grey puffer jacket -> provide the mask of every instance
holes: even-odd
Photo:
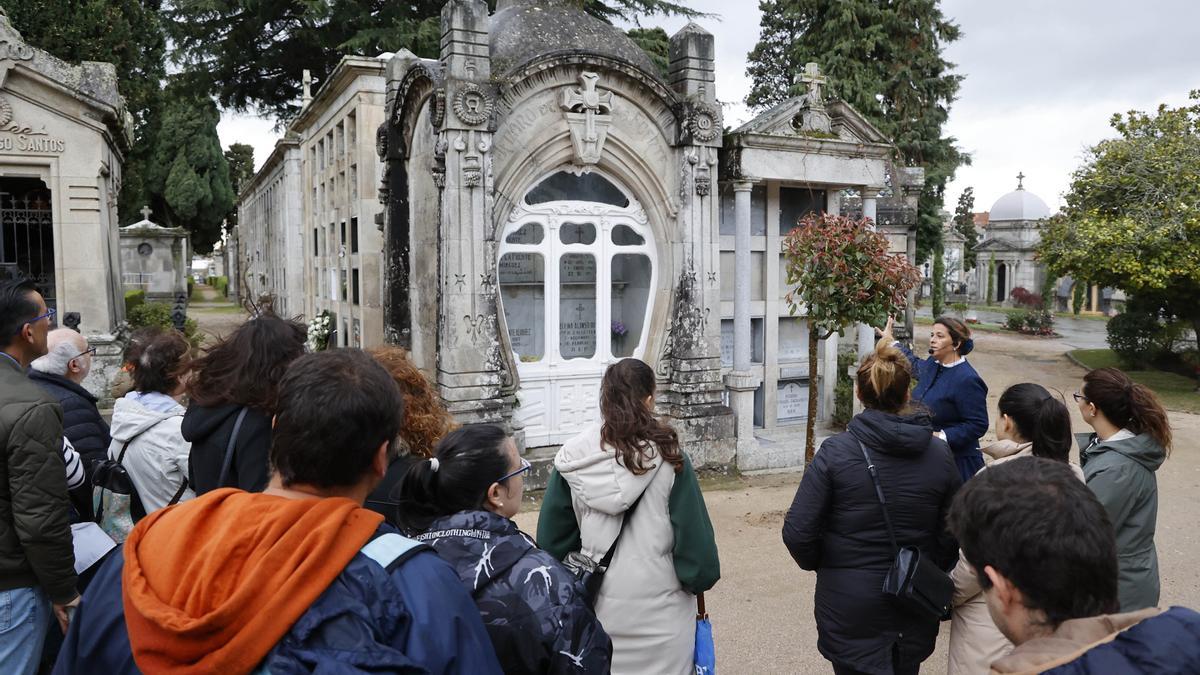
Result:
[[[1160,590],[1158,561],[1154,540],[1157,516],[1158,498],[1155,472],[1165,460],[1167,451],[1146,433],[1119,440],[1098,441],[1095,434],[1076,434],[1086,483],[1106,509],[1115,530],[1119,568],[1119,596],[1122,613],[1157,606]]]
[[[61,407],[48,394],[30,380],[17,363],[6,355],[0,355],[0,440],[4,445],[0,465],[0,590],[39,586],[53,602],[63,604],[76,598],[73,545],[69,521],[69,508],[65,469],[61,451],[63,440]]]

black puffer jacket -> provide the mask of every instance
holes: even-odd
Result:
[[[945,529],[945,516],[961,480],[947,443],[933,436],[928,414],[901,416],[868,410],[852,419],[847,431],[825,440],[806,471],[784,524],[783,540],[800,568],[818,571],[815,600],[819,652],[832,662],[867,673],[887,675],[893,672],[893,645],[898,648],[897,662],[916,666],[934,651],[939,622],[911,614],[887,601],[880,588],[894,557],[882,512],[859,442],[866,445],[876,466],[899,545],[916,545],[943,569],[951,569],[957,559],[957,544]]]
[[[58,401],[63,411],[63,432],[80,456],[84,467],[89,469],[93,460],[105,460],[111,442],[110,429],[97,408],[97,398],[81,386],[63,376],[31,370],[29,377],[52,397]]]
[[[54,603],[66,603],[76,597],[73,544],[68,518],[69,509],[65,468],[62,455],[62,414],[59,405],[43,390],[32,382],[12,358],[0,354],[0,441],[3,451],[0,461],[0,590],[40,586]]]
[[[197,496],[221,487],[233,487],[252,492],[261,492],[266,488],[269,476],[269,450],[271,442],[271,415],[252,409],[248,410],[239,430],[228,475],[224,485],[218,484],[224,458],[241,406],[233,404],[214,407],[190,406],[185,414],[181,428],[183,438],[192,444],[189,457],[189,480]]]
[[[456,570],[463,585],[476,602],[503,670],[508,675],[555,673],[609,673],[612,654],[611,640],[584,599],[575,577],[548,553],[542,550],[508,518],[486,511],[464,511],[433,521],[429,531],[414,538],[429,544]]]

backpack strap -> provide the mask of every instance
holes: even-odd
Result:
[[[427,545],[396,533],[392,532],[380,535],[372,539],[361,549],[361,553],[374,561],[387,571],[391,571],[422,551],[433,549]]]
[[[235,448],[238,435],[243,422],[249,409],[248,407],[242,407],[237,416],[235,422],[223,459],[222,465],[217,485],[218,488],[227,487],[226,484],[231,467]]]

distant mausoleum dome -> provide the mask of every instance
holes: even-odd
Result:
[[[1049,217],[1051,212],[1046,203],[1039,197],[1023,188],[1023,182],[1020,181],[1017,189],[999,198],[993,205],[989,213],[989,221],[1004,221],[1037,220]],[[1018,178],[1023,179],[1024,175]]]

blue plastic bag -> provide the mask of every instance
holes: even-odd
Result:
[[[695,640],[694,662],[696,675],[715,675],[716,671],[715,645],[713,638],[712,626],[704,607],[703,593],[697,597],[698,607]]]

